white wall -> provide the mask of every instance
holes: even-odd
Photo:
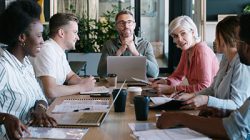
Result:
[[[218,22],[206,22],[205,31],[205,40],[210,47],[212,48],[213,44],[213,42],[215,39],[215,31],[217,23]]]

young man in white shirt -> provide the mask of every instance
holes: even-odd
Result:
[[[38,77],[46,95],[49,98],[53,98],[62,96],[75,94],[84,91],[89,91],[93,88],[95,84],[95,80],[93,76],[86,78],[82,79],[76,74],[72,71],[66,58],[65,50],[75,49],[75,44],[78,39],[79,41],[78,30],[78,21],[77,17],[72,14],[64,13],[57,13],[51,17],[49,25],[50,39],[45,42],[39,53],[37,57],[31,59],[31,61],[35,71],[36,77]],[[64,85],[65,82],[68,85]]]

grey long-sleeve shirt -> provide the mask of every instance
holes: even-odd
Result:
[[[146,56],[146,60],[147,76],[152,77],[157,77],[159,73],[159,68],[156,60],[154,55],[152,45],[147,41],[142,38],[141,38],[134,36],[134,40],[136,48],[140,54],[142,56]],[[99,76],[105,76],[107,73],[107,56],[115,56],[117,51],[121,46],[121,43],[118,37],[114,39],[108,40],[104,45],[101,51],[102,53],[99,63],[97,72]],[[126,50],[122,55],[123,56],[132,56],[132,54],[130,51]]]

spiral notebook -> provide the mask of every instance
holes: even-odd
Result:
[[[75,112],[105,112],[109,109],[110,105],[110,98],[97,98],[83,99],[79,98],[81,99],[66,99],[61,103],[57,105],[55,105],[54,110],[53,108],[52,113],[58,113]]]
[[[102,94],[109,93],[109,89],[104,86],[97,86],[95,87],[94,88],[94,89],[90,91],[84,91],[83,93],[83,91],[79,93],[82,94],[91,94],[100,93],[100,94],[104,93]]]
[[[100,126],[104,121],[111,109],[121,90],[123,88],[126,81],[124,81],[118,93],[107,110],[103,111],[91,112],[70,112],[55,114],[57,113],[52,113],[51,115],[57,122],[59,126]]]

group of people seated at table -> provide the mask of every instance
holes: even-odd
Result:
[[[164,94],[177,99],[186,101],[184,108],[201,109],[200,116],[194,116],[182,113],[163,112],[157,123],[157,127],[162,128],[167,128],[179,125],[183,125],[209,136],[217,138],[244,139],[250,136],[250,88],[249,84],[250,66],[250,44],[250,25],[250,15],[247,14],[239,16],[230,16],[225,18],[216,25],[216,51],[224,54],[220,64],[214,52],[205,42],[201,42],[198,33],[196,25],[190,17],[186,16],[180,16],[174,19],[169,25],[169,33],[177,47],[182,50],[180,61],[176,69],[169,77],[151,81],[151,87],[157,90],[159,95]],[[78,20],[75,15],[66,13],[57,13],[50,18],[49,27],[50,39],[44,42],[42,37],[43,27],[39,19],[41,11],[40,6],[35,2],[30,0],[12,2],[0,16],[0,42],[6,44],[7,48],[0,48],[0,126],[0,139],[20,139],[24,131],[28,132],[27,125],[42,126],[53,126],[57,125],[55,120],[46,113],[48,105],[54,98],[62,96],[71,95],[84,91],[89,91],[93,89],[96,81],[93,76],[83,78],[74,73],[70,67],[65,54],[65,50],[70,50],[75,48],[75,43],[79,40],[78,31]],[[122,10],[115,16],[116,28],[118,34],[117,38],[108,40],[104,45],[101,51],[102,53],[98,68],[98,73],[101,77],[107,75],[107,56],[146,56],[146,60],[147,76],[155,78],[159,75],[159,68],[154,55],[152,45],[146,40],[134,35],[135,24],[134,16],[130,11]],[[183,79],[187,79],[189,85],[182,85]]]

